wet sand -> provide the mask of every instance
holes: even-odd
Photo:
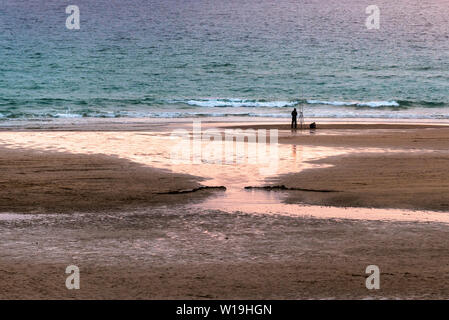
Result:
[[[402,126],[395,124],[393,128],[337,124],[328,129],[320,128],[312,133],[280,130],[280,156],[288,168],[294,154],[300,164],[273,176],[254,178],[249,166],[217,166],[202,164],[191,166],[173,166],[173,171],[167,171],[163,146],[168,140],[156,140],[145,134],[85,133],[7,132],[1,135],[0,164],[2,172],[0,194],[0,274],[0,299],[210,299],[333,299],[396,298],[447,299],[449,295],[449,225],[431,217],[447,214],[449,156],[447,152],[449,129],[442,127]],[[351,206],[439,210],[424,221],[418,213],[406,212],[408,219],[385,221],[382,215],[363,218],[364,211],[359,211]],[[330,193],[292,191],[243,193],[243,186],[267,184],[314,189],[333,189]],[[65,288],[65,266],[76,264],[81,268],[81,291],[70,291]],[[381,272],[381,290],[371,291],[365,288],[365,267],[371,264],[379,265]],[[201,185],[216,185],[221,182],[231,188],[226,192],[203,191],[186,194],[162,195],[157,193],[195,188]],[[303,203],[348,207],[345,219],[326,217],[327,207],[303,207]],[[295,216],[283,212],[282,201],[299,213]],[[311,216],[312,210],[324,212],[322,219]],[[240,210],[237,201],[251,203]],[[136,147],[147,145],[145,152]],[[222,124],[207,124],[218,128]],[[250,124],[242,128],[261,126]],[[252,212],[256,206],[264,209]]]
[[[449,128],[445,126],[386,124],[324,124],[314,131],[309,130],[292,132],[285,131],[280,135],[279,142],[293,145],[296,149],[306,145],[357,148],[358,152],[329,157],[309,162],[318,165],[326,165],[326,167],[306,169],[277,177],[269,180],[267,185],[281,185],[293,189],[310,189],[310,192],[290,191],[286,203],[303,203],[330,206],[353,207],[396,208],[415,210],[449,211],[449,139]],[[277,125],[262,125],[255,128],[277,129]],[[378,148],[377,152],[364,153],[367,148]],[[332,192],[318,192],[325,189]],[[253,128],[253,126],[241,128]],[[285,125],[280,127],[285,129]]]
[[[174,202],[189,202],[204,198],[210,191],[205,190],[191,193],[164,195],[159,193],[192,190],[199,187],[202,178],[183,174],[178,174],[165,170],[148,167],[117,157],[102,155],[75,154],[59,152],[40,152],[32,149],[22,150],[0,148],[0,170],[2,174],[0,178],[0,212],[37,213],[100,212],[99,211],[129,210],[137,207]]]
[[[447,153],[430,152],[415,154],[406,153],[390,154],[362,154],[357,155],[333,157],[314,162],[333,166],[325,168],[305,170],[301,172],[282,176],[271,182],[291,188],[307,188],[313,190],[328,189],[332,192],[311,192],[291,191],[286,203],[303,203],[345,207],[399,208],[413,210],[427,210],[449,212],[449,157]]]
[[[21,217],[10,220],[0,215],[1,248],[0,269],[0,299],[20,299],[378,299],[447,299],[449,295],[449,239],[447,224],[298,218],[281,216],[256,216],[250,214],[192,210],[186,207],[151,209],[131,214],[92,214],[79,217],[54,215],[31,221]],[[378,265],[381,272],[381,290],[367,290],[365,286],[365,268],[372,264]],[[65,267],[73,264],[80,267],[81,289],[68,291],[65,287]]]
[[[288,125],[270,124],[261,124],[227,125],[222,127],[229,128],[254,129],[276,129],[280,130],[279,142],[287,144],[325,146],[355,148],[409,149],[414,150],[449,150],[449,125],[441,124],[432,124],[424,123],[420,124],[382,123],[318,123],[318,128],[315,130],[308,129],[292,131]]]

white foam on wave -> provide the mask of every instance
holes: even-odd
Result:
[[[299,103],[296,101],[263,101],[255,100],[233,99],[200,99],[198,100],[194,99],[189,100],[174,100],[170,103],[182,103],[193,106],[206,107],[268,107],[277,108],[293,106]]]
[[[66,113],[58,113],[60,114],[55,114],[54,117],[61,118],[80,118],[84,117],[80,114]]]
[[[379,107],[398,107],[401,105],[395,101],[373,101],[371,102],[365,102],[359,103],[356,105],[361,106],[374,107],[372,108]]]
[[[300,101],[270,101],[235,99],[192,99],[188,100],[172,100],[168,103],[179,103],[186,104],[191,106],[204,107],[261,107],[274,108],[291,107],[300,103]],[[369,101],[365,102],[357,101],[336,101],[314,100],[310,99],[306,100],[307,104],[316,104],[338,106],[345,106],[368,107],[374,108],[381,107],[400,107],[399,103],[393,100],[391,101]]]
[[[331,106],[348,106],[369,107],[375,108],[380,107],[399,107],[400,105],[398,102],[394,101],[378,101],[362,102],[352,101],[354,102],[337,101],[333,101],[311,100],[307,100],[307,103],[310,104],[333,105]]]
[[[313,100],[307,100],[307,103],[310,104],[318,104],[325,105],[342,106],[349,106],[354,105],[357,103],[355,102],[349,102],[335,101],[331,101]]]

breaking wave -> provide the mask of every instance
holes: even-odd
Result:
[[[400,105],[401,104],[396,101],[392,100],[393,101],[380,101],[358,102],[353,102],[337,101],[333,101],[311,100],[306,100],[308,105],[309,104],[319,104],[323,105],[342,106],[346,106],[367,107],[375,108],[382,107],[399,107]]]
[[[167,103],[174,104],[183,104],[198,107],[260,107],[273,108],[292,107],[300,104],[341,106],[368,107],[374,108],[383,107],[399,107],[402,105],[398,102],[393,100],[389,101],[369,101],[365,102],[361,101],[342,101],[310,100],[278,101],[255,100],[235,99],[190,99],[188,100],[171,100]]]
[[[255,100],[233,99],[193,99],[189,100],[172,100],[168,103],[175,103],[186,104],[191,106],[206,107],[269,107],[277,108],[286,107],[291,107],[297,105],[301,101],[275,101]]]

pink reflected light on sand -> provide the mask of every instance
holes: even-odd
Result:
[[[277,144],[277,171],[268,175],[260,172],[258,163],[243,161],[232,163],[226,163],[223,158],[220,163],[216,163],[202,159],[201,163],[190,163],[174,164],[171,160],[171,149],[175,143],[180,143],[171,138],[169,132],[131,132],[127,131],[101,132],[94,132],[88,131],[82,132],[40,131],[38,132],[0,132],[0,143],[8,148],[17,149],[25,148],[45,152],[66,152],[78,154],[102,154],[126,159],[144,165],[202,177],[206,179],[203,184],[211,186],[226,186],[227,191],[220,193],[199,204],[193,205],[205,209],[215,209],[230,212],[237,211],[260,214],[275,214],[297,216],[309,216],[321,218],[383,220],[418,221],[432,221],[449,223],[449,215],[444,213],[400,210],[392,209],[342,208],[284,204],[283,200],[286,194],[282,192],[250,191],[243,190],[245,186],[261,186],[269,183],[269,179],[279,175],[303,170],[324,167],[310,162],[332,156],[336,156],[354,152],[404,152],[400,150],[342,148]],[[206,142],[207,148],[203,149],[218,147],[219,142]],[[248,150],[248,142],[237,142],[243,150]],[[247,153],[248,160],[252,155]]]

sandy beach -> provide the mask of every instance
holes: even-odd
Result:
[[[8,129],[0,131],[0,235],[0,299],[12,299],[294,299],[399,298],[446,299],[449,295],[448,212],[449,126],[428,124],[336,123],[320,124],[316,131],[291,131],[286,125],[261,123],[232,124],[210,123],[204,127],[254,129],[279,129],[279,168],[277,174],[253,174],[254,168],[246,164],[229,166],[206,163],[191,165],[171,165],[168,160],[170,125],[138,124],[138,130],[127,130],[118,124],[109,130],[85,126],[82,131],[65,130],[60,127]],[[71,263],[81,268],[81,290],[70,291],[65,288],[65,267]],[[379,265],[381,270],[381,290],[372,291],[365,288],[365,267],[371,264]],[[246,192],[244,186],[285,186],[274,190]],[[225,186],[227,190],[197,190],[201,186]],[[345,211],[344,218],[334,213]]]
[[[127,210],[142,206],[170,203],[176,196],[176,202],[190,202],[202,197],[209,191],[192,192],[200,186],[201,178],[143,166],[124,159],[102,155],[92,155],[49,152],[40,152],[33,150],[14,150],[3,148],[0,151],[0,168],[2,172],[0,194],[0,211],[5,212],[32,213],[54,213],[95,212],[120,209]],[[163,193],[184,192],[174,196]]]
[[[333,206],[354,207],[397,208],[420,210],[449,211],[449,173],[448,169],[449,155],[446,151],[449,149],[449,128],[444,126],[397,124],[323,124],[318,131],[306,132],[297,132],[281,135],[279,142],[300,147],[306,145],[340,147],[351,149],[357,148],[359,152],[329,157],[312,162],[316,164],[324,164],[329,166],[318,170],[311,169],[285,175],[272,179],[268,185],[282,185],[292,189],[330,190],[334,192],[308,192],[292,191],[287,201],[291,203],[304,203]],[[288,131],[288,126],[260,125],[240,128],[264,129],[281,128]],[[364,148],[378,148],[377,152],[364,153]]]

